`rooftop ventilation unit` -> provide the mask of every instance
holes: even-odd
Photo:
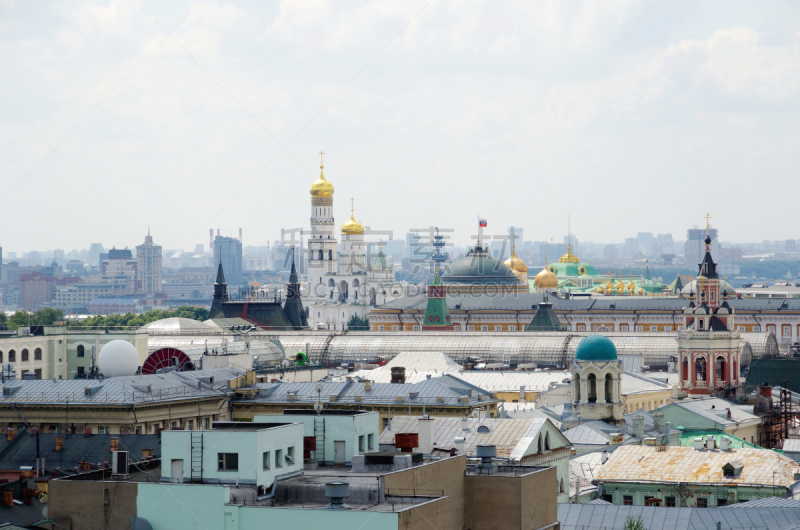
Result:
[[[490,433],[490,431],[489,427],[485,425],[482,425],[477,428],[477,433],[486,434]]]
[[[496,456],[496,445],[476,445],[476,456],[482,459],[480,464],[478,468],[487,470],[487,472],[491,472],[494,468],[492,461]]]
[[[349,496],[349,483],[337,481],[335,482],[329,482],[325,484],[325,496],[330,499],[330,503],[324,507],[326,509],[339,510],[343,510],[347,509],[343,501]]]
[[[103,387],[100,385],[97,386],[85,387],[84,392],[85,396],[91,396],[97,393]]]

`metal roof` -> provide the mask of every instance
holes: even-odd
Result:
[[[784,453],[788,452],[795,453],[800,453],[800,439],[784,439],[783,442],[782,449]]]
[[[750,530],[754,529],[785,530],[795,530],[800,520],[800,508],[743,508],[734,510],[723,508],[678,508],[592,504],[558,504],[558,518],[562,530],[584,530],[601,528],[605,530],[623,530],[629,517],[635,519],[641,516],[645,527],[649,530],[717,530],[717,522],[722,522],[722,530]]]
[[[428,379],[412,384],[372,383],[370,390],[365,390],[365,383],[352,380],[344,382],[291,382],[257,383],[253,387],[258,389],[258,394],[250,398],[237,399],[241,402],[284,403],[292,402],[309,404],[319,401],[323,403],[370,404],[395,404],[400,407],[412,405],[440,405],[472,407],[497,402],[486,390],[477,387],[450,375]]]
[[[221,397],[227,394],[228,381],[239,376],[241,372],[228,368],[219,369],[132,376],[114,377],[98,379],[48,380],[14,380],[3,383],[0,403],[25,404],[29,403],[112,404],[133,404],[212,397]]]
[[[619,482],[678,483],[726,485],[735,486],[742,485],[790,487],[794,482],[794,471],[797,466],[797,462],[776,452],[745,448],[727,450],[697,450],[691,447],[669,446],[663,451],[654,446],[626,445],[616,449],[598,472],[597,480],[609,482]],[[743,465],[742,470],[734,476],[723,476],[723,466],[735,460],[740,461]]]
[[[455,447],[454,439],[462,436],[465,440],[465,453],[469,456],[475,456],[477,445],[495,445],[497,457],[518,461],[525,457],[538,453],[538,435],[546,423],[550,423],[552,429],[546,431],[552,434],[549,440],[551,450],[569,446],[567,439],[560,434],[555,426],[545,418],[522,419],[468,418],[466,431],[461,417],[435,417],[433,425],[433,443],[436,448],[449,450]],[[419,433],[419,417],[411,416],[396,416],[391,418],[391,425],[380,434],[380,444],[394,444],[394,438],[396,433]],[[479,427],[488,427],[488,432],[478,432]]]
[[[39,433],[39,455],[43,457],[48,468],[60,468],[66,470],[72,470],[81,462],[97,463],[111,460],[110,446],[112,435],[104,434],[85,435],[81,433],[68,435],[51,433]],[[0,470],[18,470],[20,466],[34,466],[36,455],[36,437],[24,431],[17,434],[13,441],[9,441],[4,437],[0,439]],[[129,451],[131,460],[137,462],[143,459],[142,449],[153,449],[153,458],[161,458],[161,437],[154,434],[124,434],[112,436],[119,439],[120,450]],[[55,436],[62,436],[62,448],[59,452],[55,450]]]
[[[723,399],[710,397],[696,398],[673,402],[660,408],[659,411],[672,407],[678,407],[724,426],[735,425],[748,422],[760,422],[759,417],[730,402]],[[730,408],[731,418],[726,417]]]
[[[725,506],[725,508],[733,509],[756,508],[800,508],[800,500],[787,498],[783,498],[771,496],[749,501],[732,504]]]

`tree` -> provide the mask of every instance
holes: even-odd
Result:
[[[623,530],[647,530],[640,515],[635,520],[633,517],[629,516],[626,520],[624,525]]]
[[[200,321],[207,320],[209,311],[207,309],[189,306],[182,306],[173,311],[157,309],[150,310],[141,314],[132,313],[122,314],[114,314],[105,316],[99,315],[93,317],[89,317],[78,322],[74,322],[70,324],[71,327],[92,329],[93,328],[118,327],[139,327],[154,321],[172,317],[182,317]]]
[[[352,315],[347,324],[347,329],[355,331],[364,331],[369,330],[369,321],[366,317],[362,318],[358,317],[358,315]]]

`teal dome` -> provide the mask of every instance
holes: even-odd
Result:
[[[581,340],[576,349],[575,358],[576,361],[610,361],[617,360],[617,351],[615,346],[612,341],[603,335],[594,334],[585,337]]]

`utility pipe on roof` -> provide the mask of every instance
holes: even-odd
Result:
[[[13,403],[11,405],[12,410],[13,410],[19,415],[26,427],[29,432],[31,430],[30,426],[22,414],[17,410],[15,406],[17,404]]]

